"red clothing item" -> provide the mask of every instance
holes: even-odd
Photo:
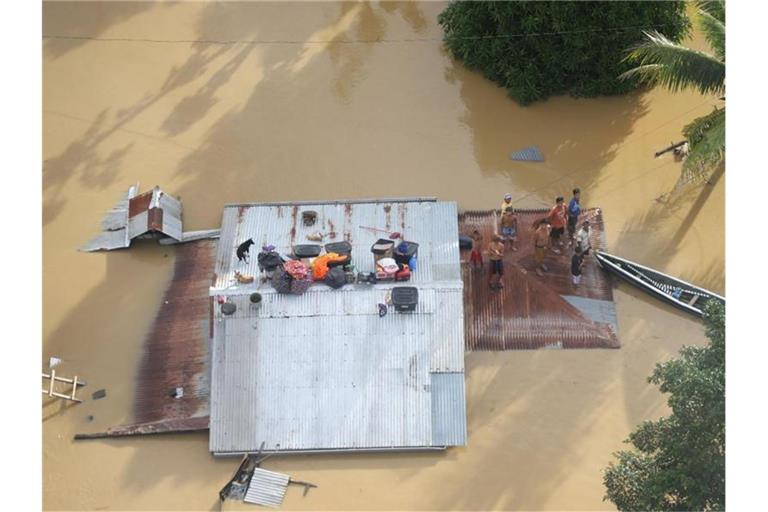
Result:
[[[550,211],[548,215],[549,220],[552,228],[563,228],[566,226],[567,218],[567,209],[566,204],[562,203],[554,206]]]

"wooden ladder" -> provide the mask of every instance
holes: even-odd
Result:
[[[51,397],[55,397],[77,402],[82,403],[81,399],[76,397],[76,392],[79,386],[85,386],[87,382],[79,380],[77,376],[72,379],[57,376],[54,368],[52,369],[50,374],[42,373],[42,378],[51,380],[47,389],[43,389],[42,393]],[[59,382],[72,385],[71,394],[64,394],[54,391],[55,383]]]

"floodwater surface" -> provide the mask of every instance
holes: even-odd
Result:
[[[183,199],[185,230],[217,228],[225,202],[403,196],[430,196],[457,201],[461,209],[495,208],[504,192],[512,192],[519,207],[540,207],[580,186],[584,205],[603,207],[609,250],[719,292],[724,290],[724,178],[691,190],[671,204],[656,200],[673,187],[681,166],[668,155],[654,160],[654,152],[681,139],[681,127],[719,104],[715,98],[653,90],[613,98],[581,99],[558,97],[522,109],[493,84],[451,59],[442,48],[436,19],[443,3],[62,3],[44,3],[43,107],[44,363],[50,355],[65,360],[56,371],[88,380],[83,404],[69,405],[43,398],[43,493],[45,509],[219,510],[217,492],[234,470],[238,461],[210,457],[205,434],[74,442],[71,436],[132,421],[133,390],[144,340],[173,269],[174,248],[141,243],[121,252],[86,254],[75,250],[96,232],[101,216],[131,184],[158,185]],[[284,509],[483,509],[578,510],[613,509],[603,498],[602,470],[637,423],[666,414],[665,397],[646,381],[655,363],[674,356],[682,345],[705,343],[700,323],[621,284],[616,291],[621,350],[519,351],[466,355],[469,445],[437,454],[297,456],[271,459],[264,466],[319,485],[303,498],[301,488],[289,488]],[[543,164],[509,161],[509,152],[536,144],[547,158]],[[107,397],[91,401],[90,394],[104,387]],[[253,506],[226,503],[224,509],[249,509]]]

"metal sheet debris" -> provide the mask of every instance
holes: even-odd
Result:
[[[289,475],[256,468],[253,473],[248,490],[243,501],[264,506],[278,507],[282,504],[287,488],[290,479]]]

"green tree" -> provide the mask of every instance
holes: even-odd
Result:
[[[631,49],[624,61],[637,66],[619,76],[623,79],[660,85],[674,91],[692,88],[703,94],[725,95],[725,9],[723,1],[698,1],[696,21],[698,27],[711,47],[712,53],[693,50],[675,42],[658,31],[645,31],[645,41]],[[725,108],[715,109],[712,113],[696,119],[682,130],[689,143],[690,152],[684,163],[683,171],[695,174],[701,174],[714,168],[723,161],[725,153]]]
[[[706,333],[710,341],[706,347],[683,347],[679,358],[657,365],[648,381],[658,385],[661,391],[670,394],[668,404],[672,411],[671,415],[656,421],[645,421],[632,433],[627,441],[633,445],[634,450],[615,453],[616,461],[609,464],[603,478],[607,493],[604,499],[610,500],[621,510],[723,510],[725,505],[725,307],[719,303],[708,305],[705,316]]]
[[[506,89],[511,97],[523,105],[555,95],[592,96],[622,94],[636,87],[640,79],[618,80],[618,76],[633,66],[624,60],[624,49],[641,41],[645,30],[660,29],[674,41],[679,41],[689,30],[690,24],[685,14],[685,3],[664,1],[597,2],[587,1],[525,1],[517,2],[460,1],[450,3],[437,19],[443,28],[445,45],[454,57]]]

